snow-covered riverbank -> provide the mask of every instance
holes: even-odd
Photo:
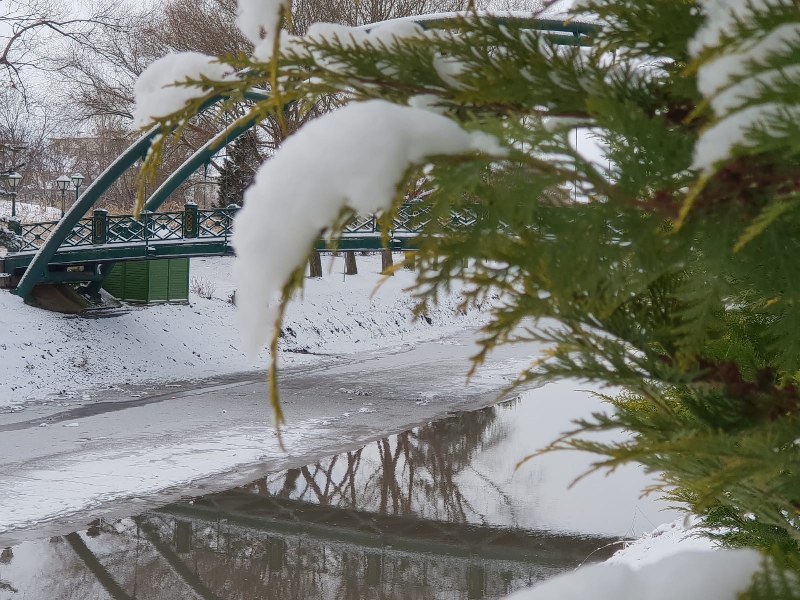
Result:
[[[228,301],[234,289],[229,276],[232,258],[192,259],[190,276],[205,298],[192,291],[189,305],[127,306],[123,311],[109,311],[108,317],[86,318],[57,314],[30,307],[6,291],[0,292],[0,380],[4,382],[0,406],[13,406],[32,401],[74,397],[111,384],[134,384],[149,381],[188,380],[239,372],[264,370],[267,358],[264,352],[254,360],[241,352],[234,306]],[[460,295],[455,291],[424,320],[411,322],[412,297],[403,290],[412,283],[413,273],[402,270],[380,284],[380,255],[358,256],[359,275],[343,276],[343,258],[327,258],[322,279],[308,279],[304,294],[291,305],[285,324],[282,357],[285,364],[301,364],[315,359],[310,354],[341,354],[393,347],[436,338],[483,323],[485,316],[478,310],[457,314]]]

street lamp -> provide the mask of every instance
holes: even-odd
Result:
[[[71,176],[71,180],[75,190],[75,200],[77,203],[79,196],[79,189],[81,186],[84,179],[83,175],[79,173],[75,173]]]
[[[12,202],[12,209],[11,216],[14,217],[16,216],[16,197],[17,193],[16,191],[19,181],[23,178],[20,174],[15,171],[7,175],[8,184],[11,192]]]
[[[65,193],[68,188],[70,184],[70,178],[65,175],[60,175],[56,180],[56,184],[61,193],[61,217],[63,218],[65,211]]]

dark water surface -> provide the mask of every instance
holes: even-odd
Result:
[[[6,548],[0,555],[0,598],[5,599],[251,599],[461,599],[498,598],[579,564],[608,558],[626,532],[602,515],[585,522],[566,513],[575,509],[544,491],[552,477],[541,468],[524,475],[512,475],[514,463],[530,449],[519,442],[521,417],[526,413],[522,402],[514,401],[477,411],[458,414],[302,467],[266,475],[243,487],[183,501],[114,522],[95,520],[86,530]],[[592,487],[583,501],[588,504],[618,505]],[[622,506],[625,521],[634,509]],[[563,525],[575,521],[575,531]]]

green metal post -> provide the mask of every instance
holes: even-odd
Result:
[[[150,217],[151,211],[147,210],[142,210],[140,214],[140,221],[143,227],[143,236],[146,248],[149,246],[149,240],[151,236],[150,227]]]
[[[197,238],[199,234],[198,209],[198,205],[193,202],[189,202],[185,203],[182,226],[182,233],[184,238]]]
[[[236,204],[232,203],[226,207],[226,212],[224,232],[224,238],[226,245],[230,236],[232,232],[232,227],[233,219],[236,213],[240,207]]]
[[[108,243],[108,211],[104,209],[96,209],[93,211],[92,234],[92,243],[96,245]]]

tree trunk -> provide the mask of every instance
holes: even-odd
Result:
[[[382,252],[382,274],[388,274],[393,275],[393,272],[388,272],[393,265],[392,251],[385,248]]]
[[[311,257],[309,261],[309,277],[316,278],[322,278],[322,271],[321,256],[319,252],[314,252]]]
[[[355,252],[348,251],[344,253],[345,255],[345,275],[356,275],[358,272],[357,268]]]

